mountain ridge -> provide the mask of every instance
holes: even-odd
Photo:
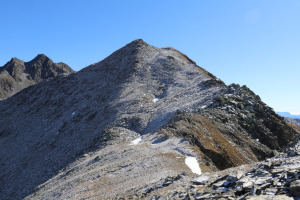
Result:
[[[4,99],[9,97],[30,86],[38,83],[44,80],[48,80],[57,76],[62,75],[64,76],[74,72],[69,66],[63,63],[55,63],[49,58],[43,54],[38,54],[35,58],[28,62],[25,62],[17,58],[13,58],[8,62],[4,66],[0,67],[0,99]]]
[[[196,157],[203,171],[210,172],[242,164],[247,164],[273,156],[277,151],[284,151],[296,136],[297,132],[289,126],[267,106],[254,93],[244,86],[233,85],[227,86],[221,81],[189,60],[184,54],[171,49],[154,47],[141,40],[135,40],[116,51],[103,60],[65,77],[61,76],[25,89],[10,98],[0,102],[0,157],[1,161],[0,172],[0,188],[4,188],[0,195],[4,199],[39,199],[48,198],[61,199],[88,198],[92,196],[102,199],[130,196],[148,198],[152,190],[163,193],[164,188],[172,185],[173,176],[175,185],[190,179],[193,175],[184,163],[186,157]],[[278,124],[278,130],[270,130],[270,123]],[[278,133],[283,130],[287,133],[287,137]],[[255,130],[262,134],[255,136]],[[211,140],[213,145],[208,145]],[[107,192],[107,187],[112,193]]]
[[[13,184],[8,188],[15,190],[21,184],[28,192],[42,183],[73,161],[78,156],[95,148],[103,147],[111,141],[135,137],[141,133],[150,133],[168,121],[176,110],[180,108],[187,110],[193,105],[195,110],[198,104],[211,101],[211,93],[216,93],[224,86],[220,83],[220,88],[216,87],[204,90],[196,84],[210,80],[198,67],[182,58],[171,59],[165,54],[175,55],[179,53],[160,49],[139,41],[130,43],[102,61],[81,70],[66,77],[59,77],[54,80],[40,83],[24,90],[8,99],[0,102],[0,133],[2,140],[0,139],[2,160],[6,160],[5,165],[15,164],[16,168],[3,168],[2,177],[5,173],[1,188]],[[15,150],[11,150],[13,142],[21,150],[27,152],[23,154],[14,154]],[[4,194],[13,195],[9,197],[16,198],[15,194],[24,196],[25,192],[13,193],[9,190]],[[27,167],[21,167],[24,160],[30,163]],[[126,134],[116,131],[125,129]],[[153,102],[157,97],[159,102]],[[41,164],[36,161],[42,160]],[[29,176],[29,172],[34,172]]]

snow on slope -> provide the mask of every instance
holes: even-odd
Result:
[[[197,174],[199,175],[203,174],[201,172],[201,170],[198,163],[197,159],[194,157],[186,157],[185,162],[186,165],[190,168],[192,172]]]

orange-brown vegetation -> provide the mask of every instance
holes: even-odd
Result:
[[[300,128],[297,126],[293,124],[287,122],[288,125],[290,126],[300,134]]]
[[[224,169],[230,167],[242,165],[247,163],[247,161],[238,151],[223,135],[212,123],[211,121],[202,116],[198,114],[186,114],[183,118],[175,122],[170,126],[162,131],[166,133],[172,135],[179,135],[187,137],[192,139],[192,140],[200,149],[206,156],[208,156],[219,169]]]

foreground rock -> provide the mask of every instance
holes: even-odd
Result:
[[[196,178],[190,182],[188,186],[184,185],[171,192],[166,195],[157,196],[157,199],[163,199],[167,197],[172,199],[257,199],[261,199],[265,200],[270,199],[292,199],[300,197],[299,189],[300,185],[299,179],[300,175],[300,160],[299,153],[296,155],[292,157],[285,154],[281,154],[273,158],[270,158],[263,162],[261,162],[251,165],[244,165],[240,167],[232,168],[215,173],[206,173],[202,176],[208,177],[204,183],[200,176],[200,178]],[[184,187],[186,189],[184,193],[176,192],[183,190]]]
[[[16,58],[13,58],[2,67],[0,67],[0,100],[7,98],[30,86],[40,82],[44,80],[48,80],[53,78],[57,76],[64,76],[68,75],[74,71],[67,65],[63,63],[55,63],[50,59],[44,55],[40,54],[30,62],[25,62]]]

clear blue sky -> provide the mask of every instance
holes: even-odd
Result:
[[[2,66],[14,56],[27,62],[40,53],[44,53],[55,62],[65,62],[76,70],[103,59],[114,51],[135,39],[141,38],[148,43],[158,47],[171,46],[183,52],[200,65],[223,80],[227,84],[234,83],[245,84],[263,99],[269,105],[277,111],[286,111],[300,114],[300,0],[195,0],[184,1],[174,0],[113,0],[107,1],[93,0],[18,0],[9,0],[0,2],[0,66]]]

